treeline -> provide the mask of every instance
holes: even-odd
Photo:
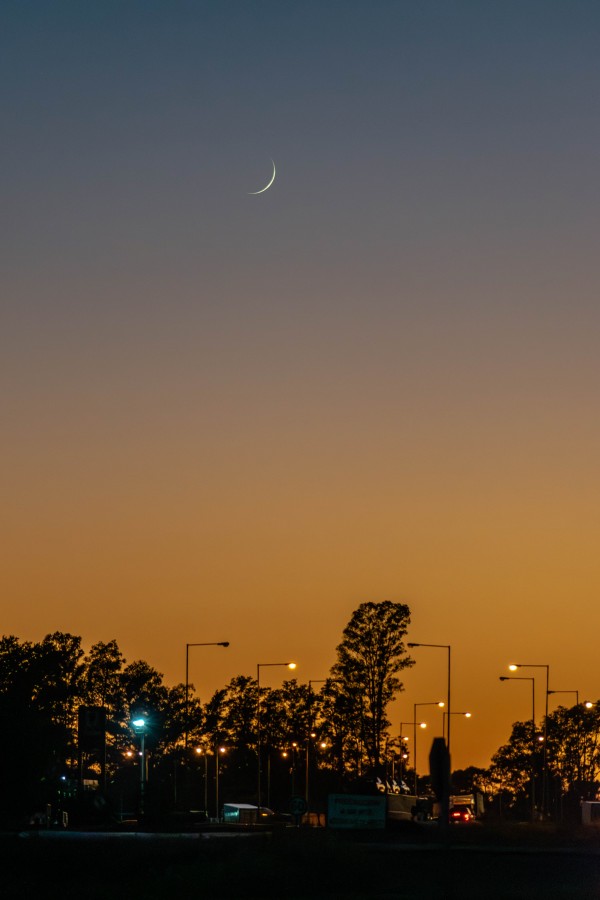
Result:
[[[411,756],[390,731],[388,705],[403,689],[400,672],[413,664],[403,642],[410,619],[408,607],[400,603],[362,603],[351,617],[336,651],[329,678],[317,687],[288,678],[276,689],[259,687],[254,677],[239,674],[204,703],[185,684],[165,685],[162,674],[143,660],[126,661],[116,641],[95,643],[86,653],[80,637],[58,631],[35,643],[5,635],[0,641],[0,823],[13,825],[50,803],[60,805],[68,793],[81,799],[81,784],[95,785],[93,807],[99,815],[134,813],[139,794],[139,739],[132,728],[132,718],[145,716],[149,804],[161,812],[197,808],[214,816],[219,798],[250,802],[256,801],[260,707],[260,741],[264,800],[286,808],[291,793],[304,794],[308,777],[314,806],[323,805],[328,791],[356,788],[358,782],[403,776],[413,785]],[[482,790],[491,808],[523,818],[546,813],[558,819],[585,799],[595,799],[600,789],[600,705],[578,703],[571,707],[561,706],[540,722],[515,722],[508,742],[497,750],[488,769],[471,768],[453,774],[453,790]],[[102,742],[82,743],[78,726],[80,710],[103,710]],[[419,790],[428,790],[428,777],[419,778]]]
[[[203,704],[185,684],[165,685],[162,674],[142,659],[128,663],[115,640],[95,643],[86,653],[78,636],[56,631],[37,644],[6,635],[0,642],[0,712],[5,738],[0,744],[0,776],[4,819],[13,820],[56,800],[65,785],[97,782],[100,793],[131,806],[135,783],[132,772],[138,763],[139,741],[132,728],[132,719],[143,714],[148,724],[145,740],[149,768],[148,787],[161,809],[188,806],[192,789],[196,802],[220,774],[221,788],[238,801],[254,800],[259,736],[259,698],[256,678],[239,674]],[[316,690],[291,678],[276,690],[260,686],[260,742],[266,788],[288,796],[291,788],[304,791],[303,780],[312,772],[327,788],[382,769],[390,749],[386,710],[394,695],[403,688],[397,674],[412,663],[402,642],[410,619],[407,605],[388,602],[363,604],[355,611],[344,632],[329,679]],[[77,716],[82,709],[104,710],[106,741],[82,748]],[[221,752],[219,773],[215,771],[214,755]]]

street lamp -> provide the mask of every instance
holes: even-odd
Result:
[[[402,734],[404,725],[413,725],[413,737],[414,743],[413,758],[414,774],[415,798],[417,794],[417,777],[416,754],[416,744],[417,726],[424,730],[428,725],[424,722],[416,722],[416,715],[415,715],[412,722],[400,722],[400,740],[408,740],[408,738],[404,738]]]
[[[145,732],[146,734],[147,720],[145,716],[139,715],[131,722],[135,734],[140,735],[141,752],[140,767],[140,817],[142,820],[145,812],[145,797],[146,775]]]
[[[444,735],[446,728],[446,719],[449,715],[458,716],[462,716],[466,718],[472,718],[472,712],[453,711],[450,713],[444,712],[442,713],[443,719],[443,729]]]
[[[219,812],[219,756],[225,754],[226,748],[222,746],[218,747],[215,747],[215,764],[216,768],[215,791],[215,799],[216,813],[215,817],[218,823],[220,819]]]
[[[409,642],[406,646],[410,648],[419,647],[425,647],[447,649],[447,694],[446,709],[449,714],[451,710],[451,645],[444,645],[424,643]],[[447,739],[448,755],[450,759],[450,719],[448,719],[448,732]]]
[[[508,666],[512,672],[522,668],[542,668],[546,670],[545,716],[544,720],[543,737],[543,745],[544,743],[543,756],[542,787],[542,811],[544,815],[547,813],[547,777],[548,773],[547,746],[547,730],[548,708],[549,684],[549,664],[512,664]]]
[[[548,695],[559,694],[575,694],[576,698],[576,705],[579,705],[579,690],[560,690],[547,690]]]
[[[285,662],[281,663],[267,663],[257,664],[257,821],[259,820],[261,803],[261,731],[260,708],[260,669],[266,667],[286,667],[293,670],[298,666],[295,662]]]
[[[523,680],[532,682],[532,753],[531,776],[531,820],[535,822],[535,764],[534,760],[535,748],[535,731],[536,727],[535,710],[535,679],[532,677],[506,676],[500,676],[499,680],[503,682],[509,680]],[[514,672],[517,668],[509,667]]]
[[[313,705],[315,695],[312,689],[312,685],[316,683],[323,684],[338,684],[342,682],[336,679],[329,678],[325,679],[313,679],[308,681],[310,706],[310,729],[309,738],[315,739],[317,736],[314,730]],[[309,759],[310,741],[308,738],[306,742],[305,763],[305,799],[308,813],[310,813],[309,788]],[[327,745],[322,743],[321,746],[323,749]]]
[[[415,775],[414,779],[415,791],[415,796],[417,796],[417,787],[418,783],[417,778],[417,732],[416,728],[417,714],[417,707],[422,706],[437,706],[442,709],[445,705],[444,701],[432,701],[430,702],[419,702],[413,704],[413,728],[414,750],[414,763]]]
[[[185,718],[184,727],[184,745],[187,750],[188,743],[189,719],[189,648],[203,646],[220,646],[225,648],[229,646],[229,641],[223,641],[221,642],[212,642],[190,643],[186,643],[185,681],[185,705],[184,714]]]
[[[208,816],[208,754],[206,750],[201,747],[195,747],[195,753],[199,756],[203,755],[204,759],[204,811],[207,818]]]
[[[400,788],[402,791],[402,786],[404,782],[404,760],[408,759],[408,755],[407,750],[405,745],[409,738],[402,735],[402,722],[401,724],[399,737],[400,743],[399,751],[400,767],[400,774],[399,778],[400,782]]]

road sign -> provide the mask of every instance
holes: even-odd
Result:
[[[290,810],[293,815],[298,817],[303,816],[307,812],[308,806],[306,801],[304,797],[300,796],[292,796],[290,803]]]

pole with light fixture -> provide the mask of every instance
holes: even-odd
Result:
[[[414,765],[415,773],[414,782],[415,796],[418,796],[417,756],[417,707],[422,706],[437,706],[442,709],[445,705],[444,701],[432,701],[430,702],[419,702],[413,704],[413,729],[414,751]]]
[[[545,714],[543,732],[543,759],[542,782],[542,815],[547,816],[547,792],[548,770],[547,745],[547,730],[548,708],[549,684],[549,664],[512,664],[508,666],[510,671],[516,671],[522,668],[542,668],[546,670]]]
[[[531,776],[531,821],[534,822],[536,817],[535,796],[535,751],[536,747],[535,742],[536,723],[535,714],[535,678],[531,677],[509,676],[500,676],[499,680],[503,682],[509,680],[523,680],[532,682],[532,753]]]
[[[449,714],[451,710],[451,645],[443,645],[426,643],[408,642],[407,647],[412,648],[419,647],[438,648],[447,650],[447,694],[446,709]],[[448,720],[448,728],[447,741],[448,755],[450,758],[450,717]]]
[[[145,798],[146,776],[146,765],[145,738],[147,723],[147,719],[145,715],[139,715],[132,719],[132,725],[135,733],[140,736],[140,819],[143,819],[145,812]]]
[[[256,709],[257,713],[257,822],[260,821],[261,795],[261,709],[260,686],[260,669],[266,667],[286,667],[293,670],[298,666],[295,662],[284,662],[282,663],[267,663],[257,664],[257,705]]]
[[[184,746],[187,751],[188,744],[189,720],[189,651],[190,647],[210,646],[220,646],[226,648],[229,646],[230,641],[223,641],[221,642],[212,642],[186,643],[185,679],[185,692],[184,723]]]

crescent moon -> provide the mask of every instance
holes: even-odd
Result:
[[[270,188],[274,181],[276,176],[276,169],[274,161],[271,159],[273,167],[273,173],[271,178],[265,187],[258,191],[254,192],[247,192],[251,195],[257,195],[262,193],[266,191]]]

